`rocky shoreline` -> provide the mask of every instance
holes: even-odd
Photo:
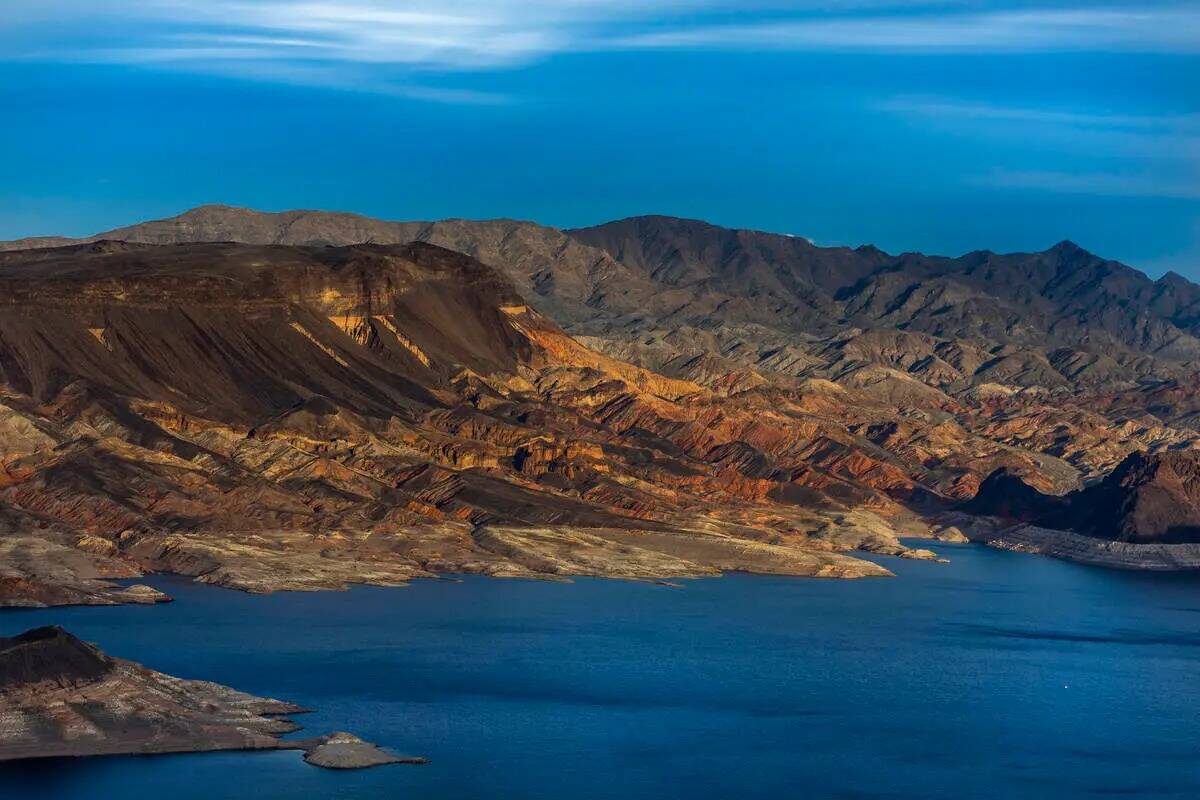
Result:
[[[979,517],[955,514],[946,516],[944,521],[962,530],[970,541],[1003,550],[1048,556],[1088,565],[1116,569],[1165,572],[1200,569],[1200,543],[1138,543],[1102,539],[1065,530],[1047,528],[995,517]]]
[[[301,729],[289,716],[309,710],[288,702],[251,695],[216,683],[176,678],[124,659],[114,658],[56,626],[46,626],[0,640],[0,762],[40,758],[115,755],[144,755],[231,750],[301,750],[307,763],[326,768],[349,769],[400,763],[426,763],[421,757],[395,755],[348,733],[336,733],[305,740],[286,740],[281,737]]]
[[[336,732],[320,738],[297,743],[298,749],[304,749],[304,762],[320,767],[330,769],[358,769],[391,764],[424,764],[429,762],[425,757],[398,755],[392,753],[349,733]]]

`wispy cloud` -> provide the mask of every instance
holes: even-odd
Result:
[[[1049,171],[999,171],[977,178],[972,182],[988,187],[1032,189],[1062,193],[1097,196],[1162,198],[1188,200],[1200,200],[1200,182],[1179,177],[1157,175],[1110,173],[1080,173]]]
[[[989,145],[981,150],[1006,163],[1005,168],[965,177],[967,184],[981,187],[1036,190],[1068,194],[1120,197],[1149,197],[1186,200],[1200,199],[1200,113],[1118,113],[1090,109],[1001,104],[934,97],[894,97],[876,105],[876,109],[905,117],[948,135]],[[1055,169],[1044,169],[1048,159]],[[1071,164],[1072,170],[1061,169],[1062,164]],[[1023,160],[1027,167],[1012,164]]]
[[[607,31],[653,18],[714,7],[714,0],[340,0],[9,0],[0,18],[0,59],[114,63],[227,75],[278,82],[361,89],[459,102],[493,102],[494,94],[430,89],[425,83],[429,74],[511,68],[574,49]]]
[[[17,9],[0,16],[0,25],[23,25],[33,33],[23,51],[65,56],[55,40],[79,46],[76,57],[154,61],[305,59],[419,66],[434,69],[485,69],[511,66],[567,50],[621,24],[721,6],[715,0],[478,0],[139,0],[6,0]],[[80,42],[74,38],[71,22],[109,23],[103,43]]]
[[[1003,143],[1007,141],[1020,141],[1024,147],[1055,150],[1080,156],[1132,157],[1154,161],[1187,160],[1200,162],[1200,114],[1193,112],[1176,113],[1134,114],[1055,107],[1049,108],[966,101],[953,98],[923,97],[895,97],[878,104],[879,110],[916,120],[956,134]]]
[[[990,0],[379,0],[6,0],[0,19],[0,58],[114,62],[204,71],[297,82],[362,85],[363,68],[406,71],[409,77],[394,83],[392,73],[366,81],[367,87],[413,86],[412,74],[512,68],[556,55],[584,51],[700,49],[915,52],[1110,51],[1200,52],[1200,7],[1167,0],[1114,6],[1112,0],[1066,5],[1070,0],[1025,0],[1018,9]]]
[[[1012,10],[875,15],[834,18],[779,19],[751,24],[689,27],[634,35],[620,41],[624,46],[648,48],[691,48],[878,51],[889,52],[979,52],[1046,51],[1143,52],[1200,52],[1200,8],[1148,4],[1119,7],[1048,8]]]
[[[878,105],[881,110],[942,119],[996,121],[1095,129],[1149,131],[1172,131],[1200,134],[1200,113],[1164,114],[1131,114],[1007,105],[935,97],[904,96],[891,98]]]

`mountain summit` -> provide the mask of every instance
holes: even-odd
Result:
[[[389,222],[351,214],[301,210],[271,213],[209,204],[172,218],[133,225],[90,237],[154,244],[202,242],[336,246],[424,241],[466,253],[504,272],[530,304],[574,333],[597,337],[595,344],[653,369],[672,369],[703,352],[732,360],[743,368],[805,376],[833,377],[851,367],[843,344],[866,330],[897,330],[917,337],[908,353],[859,353],[873,362],[902,370],[938,388],[996,383],[1049,389],[1069,385],[1128,386],[1144,380],[1176,380],[1191,374],[1200,361],[1200,287],[1177,276],[1154,281],[1128,266],[1099,257],[1066,240],[1040,253],[999,254],[981,250],[954,258],[909,253],[893,256],[874,248],[819,247],[800,237],[720,227],[705,222],[662,216],[633,217],[593,227],[565,231],[514,220]],[[783,347],[802,347],[805,358],[781,364],[774,357]],[[0,245],[0,249],[67,241],[45,239]]]

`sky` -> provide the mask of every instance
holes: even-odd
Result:
[[[648,212],[806,236],[820,244],[874,244],[890,252],[919,251],[954,255],[977,249],[1037,251],[1065,239],[1158,276],[1170,269],[1200,281],[1200,0],[343,0],[0,0],[0,239],[46,234],[84,235],[214,202],[270,210],[309,208],[351,211],[391,219],[512,217],[570,228]]]

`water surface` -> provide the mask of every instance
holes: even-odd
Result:
[[[577,799],[722,798],[1089,798],[1127,795],[1192,798],[1200,796],[1200,584],[1194,576],[1115,572],[968,545],[939,547],[952,565],[888,559],[896,580],[832,581],[737,575],[687,582],[681,587],[589,579],[567,584],[478,578],[418,582],[407,588],[253,596],[167,578],[149,581],[178,598],[163,606],[54,609],[0,613],[0,634],[54,622],[116,654],[175,675],[209,679],[318,709],[296,718],[310,735],[344,729],[401,752],[428,755],[433,763],[345,773],[313,769],[293,751],[57,760],[0,767],[0,798],[270,800],[277,798]]]

